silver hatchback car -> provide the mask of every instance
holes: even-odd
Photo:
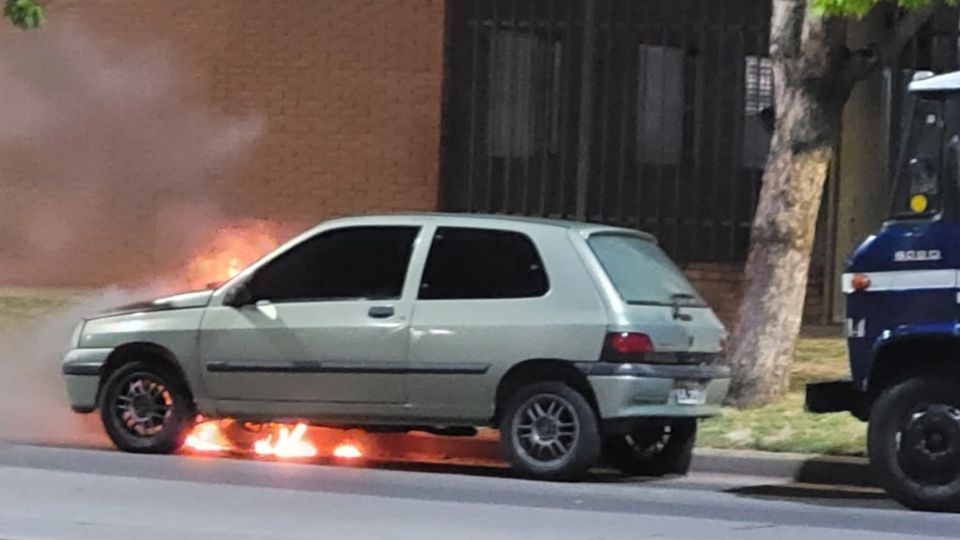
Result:
[[[477,427],[499,428],[503,455],[518,472],[538,479],[579,479],[603,457],[629,474],[683,474],[689,466],[698,418],[717,414],[729,387],[729,369],[718,364],[726,329],[650,236],[633,230],[572,222],[488,216],[424,214],[358,217],[329,221],[295,238],[216,289],[179,295],[124,307],[86,319],[77,328],[62,368],[72,408],[84,414],[99,409],[106,431],[120,450],[161,453],[179,450],[197,415],[254,422],[303,421],[316,425],[388,430],[425,430],[440,434],[474,433]]]

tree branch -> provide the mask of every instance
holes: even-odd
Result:
[[[942,1],[936,0],[924,6],[907,12],[898,19],[890,36],[880,45],[875,45],[856,51],[852,51],[847,71],[850,82],[854,83],[871,75],[886,65],[894,62],[905,48],[942,5]]]
[[[892,38],[881,50],[880,60],[885,63],[894,61],[915,36],[931,19],[941,4],[940,2],[932,2],[922,7],[908,12],[897,21]]]
[[[774,61],[791,59],[795,59],[803,56],[802,44],[803,36],[803,28],[807,7],[807,0],[773,0],[770,35],[771,37],[770,54]]]

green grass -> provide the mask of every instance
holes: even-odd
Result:
[[[806,413],[803,409],[804,387],[807,382],[837,379],[848,376],[845,342],[838,337],[806,337],[801,339],[792,371],[790,393],[780,403],[750,410],[725,409],[722,416],[704,421],[698,435],[698,445],[702,447],[730,449],[744,449],[841,455],[865,455],[866,425],[847,413],[820,415]]]
[[[78,291],[62,289],[8,289],[0,288],[0,330],[7,330],[14,329],[36,319],[72,305],[79,297]]]
[[[792,371],[791,390],[788,396],[778,404],[751,410],[725,409],[722,416],[704,421],[699,431],[698,444],[702,447],[729,449],[743,449],[848,455],[862,455],[865,451],[865,425],[848,414],[813,415],[803,412],[803,390],[806,383],[812,381],[837,379],[847,376],[848,369],[844,341],[828,332],[819,331],[801,339]],[[70,306],[80,297],[77,291],[52,289],[44,290],[0,289],[0,330],[13,330],[45,315]]]

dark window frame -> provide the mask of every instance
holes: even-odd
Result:
[[[528,234],[515,230],[492,228],[457,226],[439,226],[435,231],[429,247],[420,278],[418,289],[417,301],[429,302],[440,301],[492,301],[525,300],[536,299],[546,297],[552,290],[552,281],[536,242]],[[467,296],[461,295],[455,296],[431,297],[424,294],[425,288],[429,288],[429,274],[436,244],[445,234],[450,232],[462,232],[485,233],[496,235],[512,236],[523,241],[530,248],[530,252],[536,259],[535,265],[539,267],[540,276],[536,279],[542,279],[542,284],[537,293],[530,294],[502,296]]]
[[[254,301],[265,300],[273,304],[317,303],[322,302],[356,302],[397,301],[402,300],[406,284],[409,278],[416,249],[416,243],[424,228],[420,225],[358,225],[333,228],[322,231],[298,243],[268,262],[258,269],[250,278],[249,285]],[[257,288],[257,280],[263,271],[291,256],[299,249],[303,249],[309,244],[334,234],[372,230],[407,230],[412,234],[409,251],[406,255],[406,262],[401,280],[398,294],[387,297],[373,296],[302,296],[283,298],[271,298],[267,295],[258,293]]]

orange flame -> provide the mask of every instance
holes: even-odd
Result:
[[[287,426],[281,426],[275,442],[273,434],[269,435],[264,439],[256,441],[254,445],[254,452],[260,456],[273,456],[281,458],[308,458],[316,456],[318,452],[316,447],[308,441],[304,440],[307,429],[307,424],[299,423],[291,432]]]
[[[363,453],[358,446],[351,443],[342,443],[335,447],[332,454],[334,458],[349,460],[355,460],[363,457]]]
[[[200,423],[196,426],[191,433],[185,440],[185,447],[196,452],[207,453],[216,453],[229,451],[232,448],[221,431],[218,423],[214,421]]]
[[[337,460],[348,461],[358,460],[365,457],[365,450],[355,437],[327,433],[323,430],[317,432],[304,423],[290,424],[250,424],[227,418],[214,420],[198,416],[194,427],[184,442],[184,450],[189,453],[198,454],[215,454],[254,455],[260,457],[271,457],[281,459],[302,459],[315,457],[320,454],[319,447],[323,447],[325,452],[330,451],[329,456]],[[322,437],[325,432],[328,440],[322,443],[315,439],[318,435]],[[328,443],[336,443],[328,447]]]
[[[206,249],[196,255],[186,269],[186,281],[190,288],[199,289],[219,284],[237,275],[246,267],[273,250],[279,245],[277,238],[278,227],[274,224],[264,221],[252,221],[218,229],[206,242]]]
[[[232,258],[229,263],[227,271],[228,278],[232,278],[239,274],[242,270],[242,263],[236,258]]]

